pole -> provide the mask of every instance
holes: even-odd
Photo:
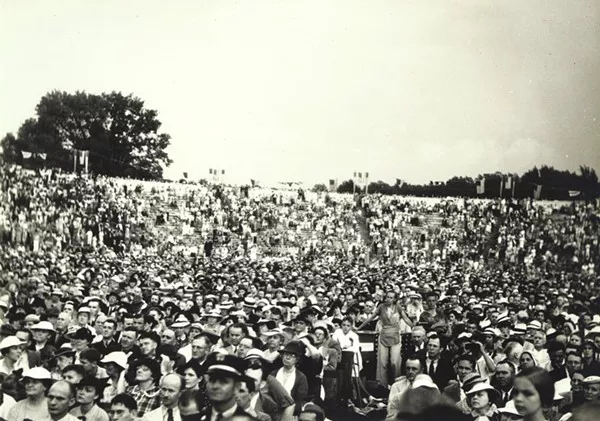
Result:
[[[77,151],[76,149],[73,149],[74,165],[74,169],[73,171],[76,175],[77,169],[77,160],[78,156]]]
[[[502,198],[503,190],[503,186],[504,178],[503,174],[500,179],[500,190],[499,197]]]
[[[511,196],[514,200],[515,189],[515,186],[517,181],[517,177],[515,176],[513,181],[512,188],[512,192]]]

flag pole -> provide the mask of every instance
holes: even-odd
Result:
[[[514,199],[515,190],[515,186],[517,181],[517,176],[515,175],[512,185],[512,189],[511,198]]]
[[[500,190],[499,197],[502,198],[503,190],[504,177],[505,176],[501,175],[500,182]]]

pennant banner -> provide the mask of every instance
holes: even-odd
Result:
[[[396,185],[399,187],[397,188],[402,188],[404,184],[405,184],[403,180],[397,178],[396,181]]]
[[[576,191],[570,190],[567,192],[569,193],[569,197],[575,197],[580,195],[580,191]]]
[[[512,177],[510,176],[508,176],[505,183],[505,188],[508,189],[506,190],[511,189],[512,183]]]
[[[183,172],[183,175],[186,180],[188,177],[188,172]]]
[[[39,153],[38,155],[42,160],[46,160],[47,154],[45,153]]]
[[[22,150],[22,155],[24,159],[27,159],[31,158],[32,154],[31,152],[23,151]]]
[[[539,200],[541,196],[542,186],[543,185],[536,185],[536,187],[534,193],[534,198],[535,200]]]

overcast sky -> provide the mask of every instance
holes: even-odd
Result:
[[[159,112],[163,130],[173,136],[169,152],[174,162],[165,175],[178,178],[186,170],[192,178],[208,176],[208,168],[225,168],[231,181],[247,181],[250,177],[264,181],[301,180],[311,183],[332,178],[347,179],[354,170],[369,171],[372,179],[424,182],[499,170],[519,172],[541,163],[572,170],[584,163],[600,170],[600,0],[555,0],[364,0],[292,0],[134,1],[0,0],[0,134],[17,130],[22,121],[34,115],[39,98],[51,90],[99,92],[117,90],[138,96]]]

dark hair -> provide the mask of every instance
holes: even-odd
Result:
[[[188,407],[193,401],[198,409],[201,410],[206,404],[203,397],[201,392],[197,391],[189,390],[185,390],[182,394],[179,400],[179,407]]]
[[[455,364],[457,364],[461,361],[468,361],[475,370],[476,366],[476,361],[472,354],[464,353],[466,354],[459,355],[455,360]]]
[[[125,393],[121,393],[121,394],[116,395],[112,400],[110,404],[111,406],[117,404],[121,404],[131,411],[137,411],[138,407],[137,402],[131,395]]]
[[[496,363],[496,367],[499,365],[508,365],[511,371],[514,373],[516,372],[516,368],[515,367],[509,360],[505,359],[504,359]],[[526,352],[530,352],[528,351],[524,351],[524,353]]]
[[[69,371],[73,371],[80,375],[82,378],[85,377],[85,370],[83,366],[84,365],[76,364],[72,364],[74,365],[69,365],[65,367],[62,371],[63,374]]]
[[[554,381],[548,372],[542,368],[538,367],[532,367],[523,370],[517,374],[517,378],[526,378],[531,382],[538,393],[539,394],[542,407],[550,407],[553,403],[555,392]]]

